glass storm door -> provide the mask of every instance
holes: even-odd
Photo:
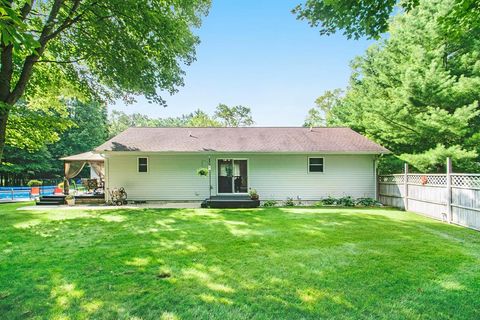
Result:
[[[246,159],[242,160],[230,159],[218,159],[217,171],[218,179],[218,193],[230,194],[241,193],[248,193],[248,167]]]

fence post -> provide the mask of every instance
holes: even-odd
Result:
[[[404,166],[404,210],[407,211],[408,211],[408,173],[409,169],[408,167],[408,163],[405,163]]]
[[[452,166],[452,162],[450,157],[447,157],[446,172],[446,195],[447,215],[448,223],[452,223],[453,221],[452,206],[452,195],[451,180]]]
[[[11,200],[14,200],[14,190],[15,189],[11,188]]]

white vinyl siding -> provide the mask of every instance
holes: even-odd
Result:
[[[248,159],[248,185],[258,191],[261,200],[284,200],[288,197],[297,198],[304,200],[317,200],[329,196],[338,197],[348,195],[355,197],[375,197],[375,182],[374,155],[327,155],[295,154],[211,154],[212,173],[212,195],[216,195],[217,188],[216,159],[235,158]],[[165,155],[157,153],[148,153],[148,174],[137,172],[137,158],[145,155],[135,155],[107,153],[108,170],[106,179],[108,188],[125,187],[129,200],[202,200],[209,196],[209,177],[196,175],[197,169],[208,165],[208,155],[202,154],[191,154]],[[309,173],[308,166],[308,157],[323,158],[326,166],[324,172],[320,174]]]

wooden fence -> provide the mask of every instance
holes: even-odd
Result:
[[[456,224],[478,230],[480,230],[480,174],[460,174],[451,172],[451,163],[449,160],[446,174],[409,174],[407,164],[403,174],[384,175],[378,177],[378,198],[383,204],[414,212],[447,222]]]

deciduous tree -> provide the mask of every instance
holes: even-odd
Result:
[[[173,94],[182,83],[182,65],[191,63],[195,58],[195,45],[200,41],[191,28],[200,26],[200,18],[208,12],[209,0],[111,0],[107,1],[87,0],[48,0],[44,1],[24,0],[0,0],[0,160],[6,139],[15,140],[23,137],[10,138],[15,130],[8,119],[13,109],[18,107],[20,114],[26,109],[33,110],[54,104],[58,105],[64,99],[74,97],[87,99],[92,98],[114,99],[122,97],[128,100],[134,95],[145,95],[148,100],[164,104],[158,90],[165,90]]]

